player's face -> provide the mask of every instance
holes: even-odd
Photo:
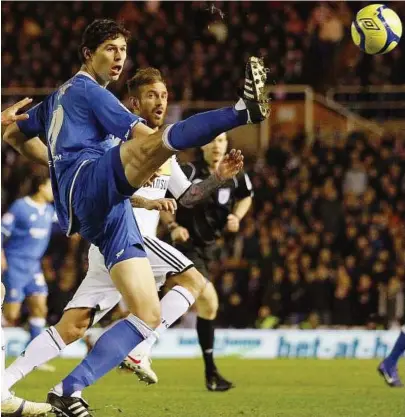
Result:
[[[150,127],[154,128],[162,126],[166,115],[168,102],[168,93],[165,84],[161,82],[157,82],[152,84],[140,87],[139,92],[139,97],[131,97],[131,103],[136,113],[141,117],[145,119]]]
[[[101,82],[106,83],[118,80],[123,68],[127,54],[127,43],[125,39],[121,34],[115,39],[109,39],[102,43],[91,56],[87,65],[90,66]]]
[[[40,186],[39,190],[41,194],[47,202],[51,203],[54,200],[52,190],[51,181],[49,178],[45,183]]]
[[[224,132],[218,136],[211,142],[203,147],[202,148],[204,156],[205,161],[209,164],[214,164],[222,160],[226,152],[228,143],[226,134]]]

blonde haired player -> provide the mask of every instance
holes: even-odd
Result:
[[[4,417],[11,416],[15,417],[32,416],[43,416],[52,411],[51,405],[46,403],[38,403],[24,400],[12,394],[5,385],[2,379],[1,400],[1,415]],[[1,114],[1,123],[2,129],[18,120],[24,120],[29,117],[27,113],[17,114],[19,110],[32,102],[31,98],[26,98],[5,109]],[[1,331],[1,373],[4,377],[5,361],[5,351],[6,347],[5,342],[5,336],[2,328]],[[1,285],[1,306],[3,306],[3,302],[5,297],[6,291],[2,282]],[[6,266],[5,263],[5,259],[2,258],[2,273]]]

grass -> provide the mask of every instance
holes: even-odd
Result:
[[[204,388],[202,376],[202,363],[200,359],[182,360],[154,360],[153,366],[160,379],[157,385],[147,387],[139,382],[133,375],[124,375],[112,371],[94,386],[85,390],[84,396],[89,402],[95,417],[258,417],[405,417],[405,389],[389,389],[375,371],[378,362],[374,360],[317,360],[307,359],[245,360],[234,358],[226,358],[217,360],[222,373],[236,384],[236,388],[226,393],[210,393]],[[35,371],[15,387],[16,394],[28,399],[43,400],[48,389],[58,382],[73,368],[77,361],[64,359],[60,359],[52,362],[58,369],[54,374]]]

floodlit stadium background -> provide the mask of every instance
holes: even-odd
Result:
[[[6,2],[2,4],[2,108],[24,96],[32,96],[37,102],[78,70],[77,48],[82,31],[94,18],[107,17],[124,21],[133,36],[123,76],[110,89],[126,102],[125,80],[139,67],[157,66],[167,79],[171,103],[168,117],[170,121],[233,101],[243,77],[244,62],[251,53],[264,56],[270,68],[268,89],[274,103],[271,120],[259,126],[241,128],[231,133],[231,144],[244,150],[255,193],[253,208],[243,222],[242,230],[236,237],[228,236],[218,242],[218,260],[211,265],[212,278],[220,296],[218,327],[230,330],[217,333],[218,354],[238,354],[250,357],[302,356],[323,357],[365,357],[384,356],[392,344],[404,314],[405,246],[405,41],[389,54],[382,56],[365,56],[352,44],[349,29],[355,11],[362,7],[362,2],[187,2],[51,2]],[[87,265],[87,244],[77,236],[69,240],[55,231],[43,264],[45,275],[50,290],[48,324],[55,324],[84,276]],[[16,154],[8,145],[2,143],[2,212],[17,198],[26,194],[30,186],[30,174],[36,166]],[[199,356],[199,348],[193,328],[193,312],[180,323],[180,330],[169,332],[155,352],[157,356]],[[23,349],[27,335],[22,329],[8,329],[8,355],[17,355]],[[396,2],[389,5],[405,18],[405,3]],[[85,344],[77,344],[69,353],[74,356],[84,354]],[[349,329],[353,330],[312,332],[313,329]],[[181,156],[183,161],[196,156],[189,153]],[[241,329],[265,329],[260,333]]]

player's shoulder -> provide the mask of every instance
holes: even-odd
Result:
[[[26,200],[26,197],[22,197],[17,199],[16,199],[10,206],[8,210],[9,213],[14,213],[12,214],[17,215],[25,212],[28,210],[29,206]]]
[[[16,208],[23,208],[28,207],[28,204],[26,200],[26,197],[22,197],[17,199],[12,203],[11,207]]]

